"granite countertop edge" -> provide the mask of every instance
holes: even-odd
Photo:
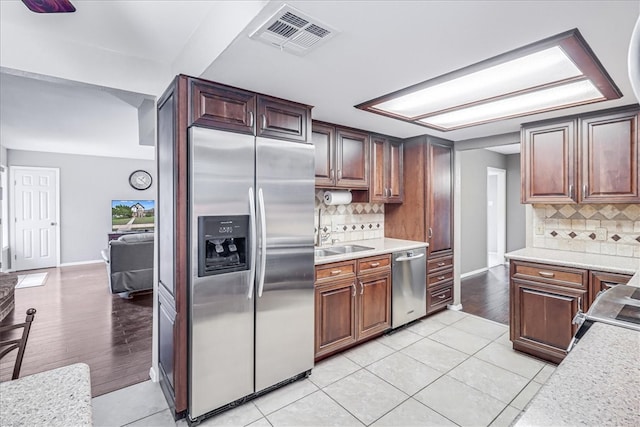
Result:
[[[640,271],[640,258],[611,256],[612,255],[591,254],[550,249],[532,248],[525,248],[504,254],[506,258],[523,261],[540,262],[555,265],[582,268],[606,272],[625,274],[634,274]]]
[[[428,243],[416,241],[388,238],[382,238],[378,239],[372,239],[344,242],[337,242],[332,246],[353,245],[357,245],[371,247],[371,250],[327,256],[319,257],[315,257],[315,265],[319,265],[336,262],[346,261],[373,256],[420,248],[428,246]],[[330,248],[330,246],[323,246],[315,249],[321,249]]]
[[[607,426],[640,425],[640,354],[637,350],[640,346],[640,332],[626,328],[595,322],[584,336],[575,346],[527,406],[515,425],[519,427],[526,426],[557,425],[590,425]]]
[[[50,427],[57,426],[92,426],[92,419],[90,373],[89,366],[83,363],[74,364],[27,376],[14,380],[0,383],[0,419],[3,425],[22,426],[45,425]]]

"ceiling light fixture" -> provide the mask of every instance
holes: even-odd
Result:
[[[357,105],[356,108],[443,131],[447,131],[500,120],[596,102],[620,98],[622,94],[577,29],[566,32],[494,57],[478,63]]]

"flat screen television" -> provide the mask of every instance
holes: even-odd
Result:
[[[155,226],[155,200],[112,200],[111,206],[112,212],[112,230],[116,232],[150,232],[154,230]]]

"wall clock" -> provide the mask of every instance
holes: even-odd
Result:
[[[140,190],[145,190],[150,187],[152,183],[152,179],[151,175],[147,172],[143,170],[135,170],[129,177],[129,182],[131,186],[135,189]]]

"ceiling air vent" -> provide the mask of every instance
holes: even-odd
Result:
[[[325,42],[335,36],[339,32],[332,28],[290,6],[285,4],[273,15],[268,19],[255,31],[249,37],[261,41],[286,51],[300,55],[304,55],[314,48]]]

